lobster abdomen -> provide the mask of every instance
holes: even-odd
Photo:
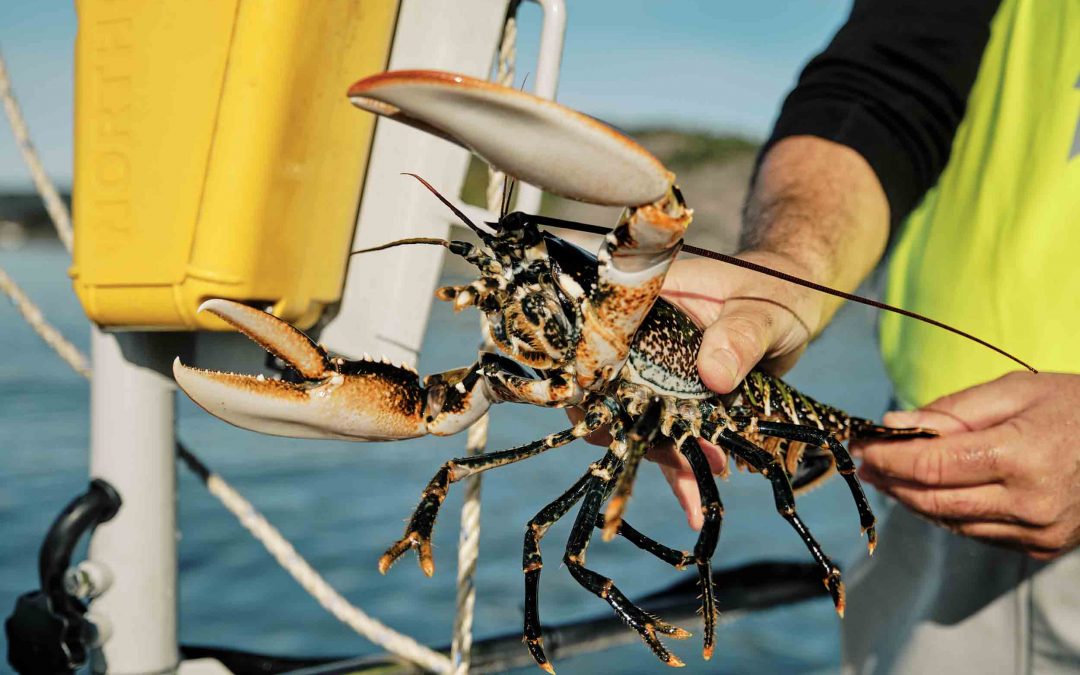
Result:
[[[668,301],[659,298],[641,324],[632,343],[628,362],[642,382],[655,388],[660,392],[688,398],[702,398],[714,395],[700,379],[697,367],[697,357],[701,346],[703,333],[688,316]]]

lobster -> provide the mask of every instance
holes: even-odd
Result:
[[[876,544],[875,518],[843,441],[867,438],[901,439],[936,435],[929,429],[884,427],[813,400],[763,370],[753,370],[732,393],[720,395],[705,387],[695,367],[703,330],[660,294],[667,270],[679,252],[692,215],[670,172],[644,148],[601,122],[555,103],[484,81],[434,70],[382,73],[355,83],[347,93],[355,106],[439,135],[468,148],[506,174],[564,196],[586,202],[628,207],[595,256],[540,227],[561,222],[521,213],[503,214],[497,222],[476,225],[422,180],[479,238],[481,244],[437,239],[406,239],[372,249],[411,244],[440,245],[476,268],[479,276],[469,284],[440,288],[436,295],[459,309],[474,307],[484,315],[488,342],[472,365],[421,378],[413,369],[374,359],[350,360],[332,356],[296,328],[258,309],[230,300],[212,299],[200,306],[230,324],[287,364],[293,377],[273,379],[198,369],[175,361],[174,379],[200,407],[229,423],[264,433],[297,437],[380,441],[459,433],[499,401],[582,410],[584,415],[571,427],[514,448],[446,461],[426,486],[403,535],[378,561],[381,573],[412,548],[425,575],[435,573],[430,536],[450,485],[472,475],[522,461],[607,428],[612,439],[606,450],[566,492],[540,510],[526,527],[522,552],[525,582],[524,639],[538,666],[555,672],[544,651],[538,603],[542,559],[540,543],[549,527],[581,502],[562,559],[579,585],[606,602],[665,665],[683,665],[659,638],[685,639],[691,634],[641,610],[609,579],[586,566],[586,553],[596,528],[608,539],[618,536],[677,568],[696,567],[702,588],[703,656],[709,660],[714,649],[717,612],[711,565],[724,513],[718,488],[698,441],[705,439],[769,481],[779,515],[788,522],[811,554],[840,616],[845,602],[840,570],[823,551],[796,510],[795,495],[836,472],[847,483],[871,554]],[[649,446],[670,441],[689,463],[699,488],[704,523],[691,553],[671,549],[631,527],[623,518],[638,468]]]

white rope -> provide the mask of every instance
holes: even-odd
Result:
[[[475,574],[479,551],[481,474],[476,474],[465,479],[465,494],[462,508],[458,552],[456,610],[451,649],[451,658],[455,675],[466,675],[470,670],[475,602]],[[512,15],[507,17],[499,49],[495,82],[505,86],[512,86],[516,53],[516,19]],[[481,454],[486,448],[490,416],[486,413],[467,430],[466,455]],[[489,167],[488,183],[486,193],[487,208],[493,213],[501,213],[505,175]],[[482,334],[486,335],[483,316],[481,315]]]
[[[455,675],[465,675],[469,670],[471,662],[472,634],[475,603],[475,585],[474,580],[479,551],[480,521],[480,499],[481,483],[479,474],[465,478],[465,496],[462,508],[458,552],[456,611],[451,650],[451,660]],[[466,455],[482,454],[486,445],[490,417],[486,413],[467,430]]]
[[[450,659],[381,623],[350,603],[334,589],[254,507],[219,475],[211,472],[190,451],[185,449],[187,466],[198,473],[191,460],[195,461],[202,470],[201,476],[210,493],[215,496],[266,549],[290,575],[330,613],[364,637],[385,650],[433,672],[450,673],[452,669]],[[5,64],[0,54],[0,93],[14,134],[59,236],[68,250],[72,251],[72,232],[70,214],[44,169],[34,147],[30,141],[27,128],[11,88]],[[89,379],[92,373],[87,357],[46,320],[39,308],[32,302],[4,270],[0,267],[0,287],[39,336],[78,373]]]
[[[210,473],[205,482],[208,489],[266,549],[291,576],[330,613],[358,633],[392,653],[399,655],[428,670],[439,673],[448,673],[452,671],[450,659],[381,623],[353,605],[336,591],[254,507],[216,473]]]
[[[50,324],[41,311],[26,295],[13,279],[8,275],[4,269],[0,267],[0,289],[7,295],[26,321],[44,342],[78,373],[88,379],[92,373],[87,357],[74,345],[65,338],[54,326]]]
[[[11,88],[9,76],[3,56],[0,53],[0,93],[11,128],[24,160],[28,167],[35,186],[56,229],[59,238],[69,253],[73,250],[73,233],[70,214],[54,185],[46,173],[34,146],[31,142],[27,125]]]
[[[434,672],[451,673],[451,663],[448,658],[391,629],[351,604],[331,587],[279,532],[244,498],[221,477],[209,472],[204,481],[210,493],[219,499],[222,503],[300,585],[334,616],[367,639],[388,651]],[[0,267],[0,288],[6,293],[38,335],[78,373],[89,379],[91,370],[86,357],[43,317],[40,311],[7,274]]]
[[[27,126],[11,87],[5,60],[0,52],[0,94],[14,136],[59,237],[70,254],[73,244],[70,214],[44,169],[30,138]],[[87,378],[92,376],[88,358],[56,329],[44,316],[39,308],[4,270],[0,267],[0,287],[16,307],[26,321],[44,342],[78,373]]]

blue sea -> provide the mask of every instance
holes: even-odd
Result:
[[[452,490],[435,533],[436,576],[427,580],[409,556],[383,578],[374,566],[385,547],[398,538],[422,488],[441,463],[462,451],[463,438],[427,438],[393,444],[356,444],[271,438],[236,429],[203,413],[180,394],[177,431],[183,441],[251,500],[339,591],[379,619],[430,644],[448,644],[453,620],[455,564],[460,490]],[[35,587],[37,550],[56,512],[87,486],[88,386],[38,339],[9,302],[0,301],[0,584],[0,614],[8,616],[18,595]],[[308,597],[192,475],[179,469],[180,641],[294,656],[356,656],[380,651],[334,619]],[[520,626],[523,589],[520,560],[524,522],[571,484],[600,450],[580,442],[529,461],[487,474],[483,487],[481,558],[477,579],[476,638],[506,633]],[[834,672],[839,666],[839,620],[823,594],[822,599],[757,614],[720,627],[714,660],[702,663],[698,638],[671,645],[692,672]],[[848,307],[787,379],[808,394],[863,416],[878,417],[888,403],[888,386],[873,345],[873,311]],[[761,559],[807,561],[806,549],[775,511],[768,483],[756,475],[737,474],[721,485],[727,516],[714,564],[719,569]],[[0,263],[74,343],[88,350],[88,327],[66,277],[69,260],[58,244],[35,242],[15,251],[0,251]],[[866,553],[854,508],[844,484],[833,481],[799,499],[800,511],[827,551],[847,569]],[[556,623],[605,613],[607,605],[581,589],[557,563],[572,518],[567,518],[548,533],[541,610],[545,622]],[[694,536],[657,470],[644,467],[627,517],[636,527],[677,548],[692,548]],[[631,599],[674,583],[682,574],[619,541],[608,544],[597,539],[589,551],[589,566],[613,578]],[[440,303],[432,313],[420,371],[433,372],[467,363],[477,339],[475,316],[456,315]],[[503,405],[493,411],[490,448],[509,447],[566,426],[562,412]],[[660,672],[662,667],[639,642],[557,663],[560,674]]]

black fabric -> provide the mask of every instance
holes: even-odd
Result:
[[[876,173],[888,198],[893,228],[908,215],[937,180],[946,163],[990,33],[990,24],[1000,0],[856,0],[849,18],[824,51],[809,62],[785,102],[764,151],[783,138],[796,135],[814,135],[849,146],[864,157]]]

